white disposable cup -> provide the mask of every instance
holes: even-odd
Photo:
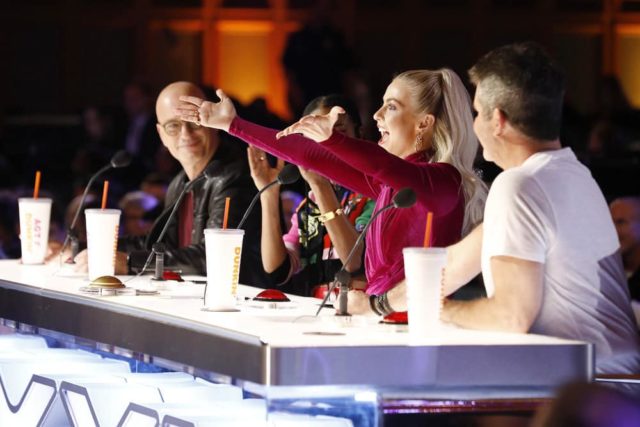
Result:
[[[412,342],[418,342],[423,341],[438,334],[441,326],[440,317],[443,299],[442,278],[443,270],[446,266],[447,257],[445,248],[408,247],[403,249],[406,283],[407,306],[408,312],[409,335]]]
[[[234,310],[236,303],[237,288],[239,281],[239,277],[244,229],[204,229],[206,255],[207,277],[207,286],[204,301],[205,310]]]
[[[86,222],[88,261],[88,272],[89,280],[94,280],[99,277],[104,276],[113,276],[115,272],[115,264],[121,211],[117,209],[85,209]]]
[[[43,264],[45,259],[48,245],[49,230],[52,200],[49,198],[18,198],[19,210],[20,233],[21,245],[21,258],[23,264]]]

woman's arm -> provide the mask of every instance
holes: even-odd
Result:
[[[318,176],[312,172],[304,172],[303,175],[305,179],[310,185],[321,213],[334,213],[332,218],[324,222],[325,227],[341,261],[344,263],[347,256],[353,247],[357,239],[358,235],[354,227],[349,221],[346,215],[342,214],[335,215],[335,212],[341,208],[340,203],[336,196],[335,191],[330,182],[323,178]],[[360,268],[362,260],[362,246],[360,244],[350,262],[346,267],[347,271],[352,272],[356,271]]]
[[[231,100],[220,89],[216,93],[221,100],[218,102],[210,102],[197,97],[189,96],[180,96],[181,104],[174,111],[181,120],[198,123],[205,126],[226,131],[250,144],[268,152],[282,159],[314,171],[344,186],[369,197],[375,198],[380,188],[371,185],[365,174],[303,136],[298,135],[279,141],[275,138],[277,131],[250,123],[239,118]]]
[[[458,171],[452,165],[441,163],[426,163],[427,159],[418,163],[405,160],[390,153],[380,146],[333,132],[333,127],[338,118],[344,111],[339,107],[333,107],[327,115],[312,115],[306,116],[277,135],[284,141],[300,134],[315,141],[355,169],[372,178],[376,181],[381,182],[397,190],[406,187],[412,188],[416,193],[419,202],[433,209],[436,215],[448,212],[458,201],[458,195],[461,183],[461,177]]]
[[[279,193],[280,185],[274,185],[261,194],[260,199],[262,212],[261,239],[261,257],[264,270],[268,273],[272,273],[280,267],[285,261],[288,254],[282,239],[282,231],[280,221],[280,212],[279,208],[280,198]],[[284,165],[283,161],[279,159],[275,168],[271,168],[264,152],[250,145],[247,151],[249,164],[252,178],[256,186],[260,190],[275,179]]]

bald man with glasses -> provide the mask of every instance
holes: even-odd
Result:
[[[208,228],[222,228],[226,197],[231,198],[228,222],[228,228],[236,227],[257,190],[251,179],[245,153],[227,140],[221,138],[217,131],[192,123],[181,121],[173,111],[178,105],[180,96],[205,96],[200,88],[190,82],[176,82],[170,84],[161,91],[156,101],[157,127],[162,143],[181,165],[183,170],[169,183],[165,203],[166,209],[155,222],[149,234],[142,238],[125,237],[121,239],[116,265],[116,274],[133,274],[141,269],[169,215],[171,208],[186,184],[200,176],[210,163],[215,163],[213,176],[197,183],[185,196],[163,240],[166,246],[165,263],[170,269],[179,270],[184,274],[206,274],[206,261],[203,229]],[[266,288],[267,282],[260,262],[260,209],[256,208],[246,223],[241,262],[240,283]]]

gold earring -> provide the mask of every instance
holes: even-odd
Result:
[[[415,144],[415,152],[417,153],[421,151],[422,143],[422,134],[418,134],[416,137]]]

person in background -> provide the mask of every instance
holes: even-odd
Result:
[[[628,393],[624,393],[602,384],[594,383],[572,383],[564,386],[558,390],[556,398],[550,403],[542,406],[537,410],[530,427],[631,427],[636,425],[640,419],[640,402],[637,396],[633,396]]]
[[[291,219],[296,213],[297,208],[304,199],[302,195],[295,191],[289,190],[284,190],[286,191],[281,191],[280,196],[282,207],[284,223],[285,229],[290,229],[292,224],[291,223]]]
[[[197,97],[184,97],[176,113],[184,120],[223,130],[278,157],[318,173],[335,182],[376,201],[375,211],[391,203],[394,196],[406,186],[417,194],[417,202],[410,208],[386,210],[373,221],[367,239],[365,262],[367,285],[366,292],[373,297],[357,300],[387,313],[394,309],[387,305],[387,292],[404,279],[403,247],[423,245],[427,213],[432,211],[434,224],[431,245],[445,246],[456,242],[481,219],[486,187],[473,171],[472,166],[478,146],[477,140],[473,134],[470,98],[458,76],[451,69],[406,71],[395,77],[386,90],[381,108],[374,115],[382,138],[377,145],[350,137],[334,129],[344,112],[340,107],[333,107],[328,115],[307,115],[276,137],[277,131],[257,126],[238,117],[231,101],[222,91],[218,91],[221,102],[213,103]],[[358,291],[350,291],[349,301],[353,300],[353,294],[365,294]]]
[[[155,170],[156,154],[161,146],[156,127],[156,116],[153,110],[153,94],[151,88],[140,82],[132,82],[125,86],[123,93],[123,105],[127,120],[126,132],[124,138],[123,148],[131,154],[133,159],[132,166],[126,171],[117,171],[116,175],[127,181],[126,186],[131,189],[138,187],[141,179],[149,173]]]
[[[296,208],[291,218],[291,226],[284,236],[280,225],[278,186],[274,186],[261,194],[262,212],[262,264],[275,285],[283,285],[295,277],[297,284],[287,288],[293,293],[323,297],[335,275],[343,265],[360,232],[369,220],[375,203],[369,199],[333,183],[314,172],[301,168],[301,173],[311,190],[306,198]],[[306,107],[304,114],[327,114],[331,107],[340,106],[346,111],[336,129],[352,137],[358,136],[360,123],[357,108],[342,95],[329,95],[316,98]],[[257,187],[261,189],[276,178],[284,163],[279,160],[277,168],[271,168],[263,151],[254,147],[249,147],[248,152],[252,176]],[[363,250],[360,246],[349,267],[353,271],[360,270]],[[358,287],[365,287],[361,273]]]
[[[123,224],[122,233],[129,236],[144,236],[150,232],[153,222],[154,214],[160,206],[160,201],[153,196],[142,191],[134,191],[125,194],[118,204],[121,211],[121,219]]]
[[[0,193],[0,259],[18,259],[21,255],[21,251],[20,242],[17,231],[19,227],[18,204],[17,196],[13,192],[3,189]]]
[[[626,197],[615,199],[610,205],[611,214],[617,231],[624,268],[627,276],[628,285],[636,319],[637,324],[640,325],[640,197]]]

